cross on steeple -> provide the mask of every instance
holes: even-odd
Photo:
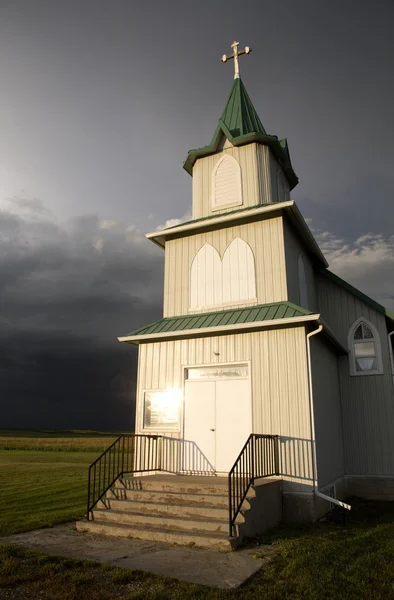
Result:
[[[221,58],[221,62],[225,62],[230,59],[234,59],[234,79],[240,78],[239,71],[239,66],[238,57],[244,54],[248,54],[253,50],[246,45],[244,50],[238,51],[239,42],[234,41],[231,46],[233,49],[233,54],[227,55],[224,54]]]

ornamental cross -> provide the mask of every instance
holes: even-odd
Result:
[[[253,49],[245,45],[245,49],[238,51],[239,42],[234,41],[231,46],[233,49],[233,54],[227,55],[224,54],[221,58],[221,62],[225,62],[230,59],[234,59],[234,79],[240,78],[239,70],[239,66],[238,57],[244,54],[249,54]]]

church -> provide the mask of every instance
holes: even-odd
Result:
[[[136,403],[136,435],[165,445],[164,465],[146,471],[166,471],[196,482],[223,481],[242,491],[229,490],[230,511],[240,513],[250,486],[266,477],[280,485],[280,495],[270,502],[280,503],[280,519],[315,521],[336,504],[350,510],[349,499],[354,495],[374,499],[394,499],[394,315],[383,306],[331,272],[329,266],[290,192],[299,182],[292,165],[287,140],[267,133],[239,75],[239,56],[250,53],[248,46],[241,52],[234,41],[232,54],[221,59],[234,61],[234,82],[210,144],[189,151],[183,166],[192,178],[192,220],[148,234],[147,238],[164,250],[165,258],[163,318],[117,339],[123,343],[139,345]]]

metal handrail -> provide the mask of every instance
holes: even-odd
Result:
[[[162,465],[162,446],[159,440],[163,436],[146,434],[122,434],[88,467],[87,521],[91,516],[91,512],[98,502],[103,499],[109,489],[113,486],[116,481],[126,473],[157,471],[162,470],[170,470],[171,466]]]
[[[229,473],[228,478],[229,508],[229,536],[233,538],[235,526],[235,522],[244,501],[251,486],[256,479],[266,477],[279,475],[279,436],[275,435],[255,434],[251,433]]]

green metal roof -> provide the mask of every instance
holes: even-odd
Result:
[[[140,336],[195,329],[235,325],[249,323],[282,319],[307,316],[313,313],[300,307],[288,301],[268,304],[259,305],[247,308],[234,309],[164,318],[128,334],[123,337]]]
[[[221,116],[221,121],[231,133],[234,138],[252,133],[260,133],[267,135],[260,119],[251,101],[241,78],[236,78],[230,91],[230,95]],[[212,143],[215,141],[215,134]]]
[[[257,113],[252,103],[241,79],[237,78],[234,82],[228,99],[210,144],[202,148],[190,150],[183,166],[191,176],[194,163],[197,159],[217,152],[219,141],[222,133],[234,146],[255,142],[269,146],[281,165],[292,190],[297,185],[298,179],[292,167],[288,146],[286,139],[279,140],[277,136],[267,134]]]

